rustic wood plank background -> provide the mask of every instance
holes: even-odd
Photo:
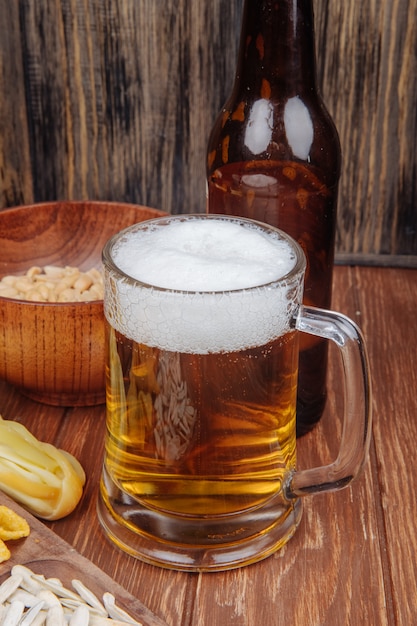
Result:
[[[59,199],[96,199],[126,201],[149,205],[175,213],[205,210],[205,147],[210,127],[231,86],[234,73],[243,0],[39,0],[0,0],[0,190],[0,209],[18,204]],[[340,192],[337,248],[340,260],[373,263],[413,265],[417,261],[417,0],[369,0],[365,2],[329,0],[315,0],[318,72],[322,92],[340,132],[344,158]]]

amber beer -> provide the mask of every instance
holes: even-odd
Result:
[[[108,353],[107,380],[107,436],[105,465],[101,488],[102,498],[115,519],[134,530],[171,542],[209,545],[264,532],[279,515],[282,483],[295,466],[295,413],[298,353],[298,334],[290,324],[300,298],[300,273],[305,267],[283,234],[241,219],[191,216],[136,226],[105,251],[106,279],[105,305]],[[284,503],[281,512],[288,515],[288,503]],[[278,282],[289,273],[295,278]]]
[[[208,192],[210,212],[235,216],[242,216],[267,223],[288,233],[301,245],[308,261],[305,279],[304,304],[327,309],[330,307],[334,247],[328,244],[334,239],[334,222],[329,218],[333,215],[336,189],[325,185],[320,169],[290,161],[254,161],[228,164],[216,169],[208,179]],[[300,337],[299,371],[297,406],[298,434],[303,434],[311,428],[323,411],[326,397],[327,341],[305,334]]]
[[[187,571],[217,571],[249,564],[271,555],[288,541],[300,523],[303,496],[346,487],[359,474],[370,443],[370,389],[366,350],[359,328],[342,314],[301,306],[306,261],[300,246],[285,233],[264,223],[242,218],[214,214],[166,217],[137,224],[114,236],[103,250],[105,285],[104,308],[107,332],[107,435],[97,514],[106,533],[117,546],[149,563]],[[331,465],[296,470],[296,399],[297,393],[298,335],[299,331],[333,340],[342,358],[345,404],[340,451]]]
[[[297,339],[294,330],[261,346],[244,348],[236,351],[201,354],[173,352],[139,344],[116,331],[109,324],[108,336],[111,347],[111,364],[108,371],[109,444],[107,450],[107,472],[115,490],[115,499],[110,503],[116,510],[121,490],[144,507],[185,516],[228,515],[261,505],[279,491],[283,478],[295,464],[294,420],[297,365]]]

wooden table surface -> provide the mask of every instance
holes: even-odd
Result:
[[[144,564],[112,547],[102,532],[96,516],[96,501],[103,445],[105,411],[103,406],[88,408],[64,408],[50,407],[30,401],[4,383],[0,382],[0,413],[7,419],[17,419],[29,427],[35,435],[73,453],[84,466],[88,479],[82,500],[75,512],[67,518],[47,525],[139,599],[170,626],[282,626],[411,625],[417,623],[417,453],[417,377],[415,365],[417,338],[417,270],[338,266],[335,272],[333,308],[349,315],[359,323],[367,339],[373,383],[373,432],[369,460],[361,477],[350,488],[331,494],[321,494],[305,500],[304,515],[298,531],[284,549],[258,564],[224,573],[194,574],[173,572]],[[339,381],[340,372],[336,354],[332,349],[328,407],[319,427],[298,442],[299,467],[305,467],[329,461],[337,452],[341,421],[331,415],[341,410]]]

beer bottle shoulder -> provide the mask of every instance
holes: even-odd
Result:
[[[338,133],[317,88],[316,77],[313,8],[311,0],[284,0],[277,2],[270,0],[245,0],[237,68],[231,95],[214,123],[208,142],[207,159],[208,176],[217,169],[233,163],[255,160],[262,162],[268,160],[276,161],[297,162],[308,168],[315,168],[321,172],[320,176],[326,185],[335,186],[340,176],[341,153]]]
[[[319,93],[315,91],[286,97],[276,97],[266,91],[259,97],[252,97],[252,94],[235,91],[218,116],[212,128],[207,148],[207,172],[209,176],[216,169],[231,163],[257,160],[288,161],[300,162],[321,172],[321,177],[328,186],[336,185],[340,175],[341,161],[341,153],[339,137],[332,119]]]

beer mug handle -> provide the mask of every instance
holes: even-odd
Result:
[[[295,327],[300,331],[332,340],[340,350],[344,373],[344,417],[340,449],[336,460],[329,465],[294,472],[289,478],[285,495],[290,499],[315,493],[340,489],[346,486],[360,473],[368,452],[371,432],[371,387],[367,351],[360,329],[347,317],[341,314],[325,310],[302,306],[295,321]]]

